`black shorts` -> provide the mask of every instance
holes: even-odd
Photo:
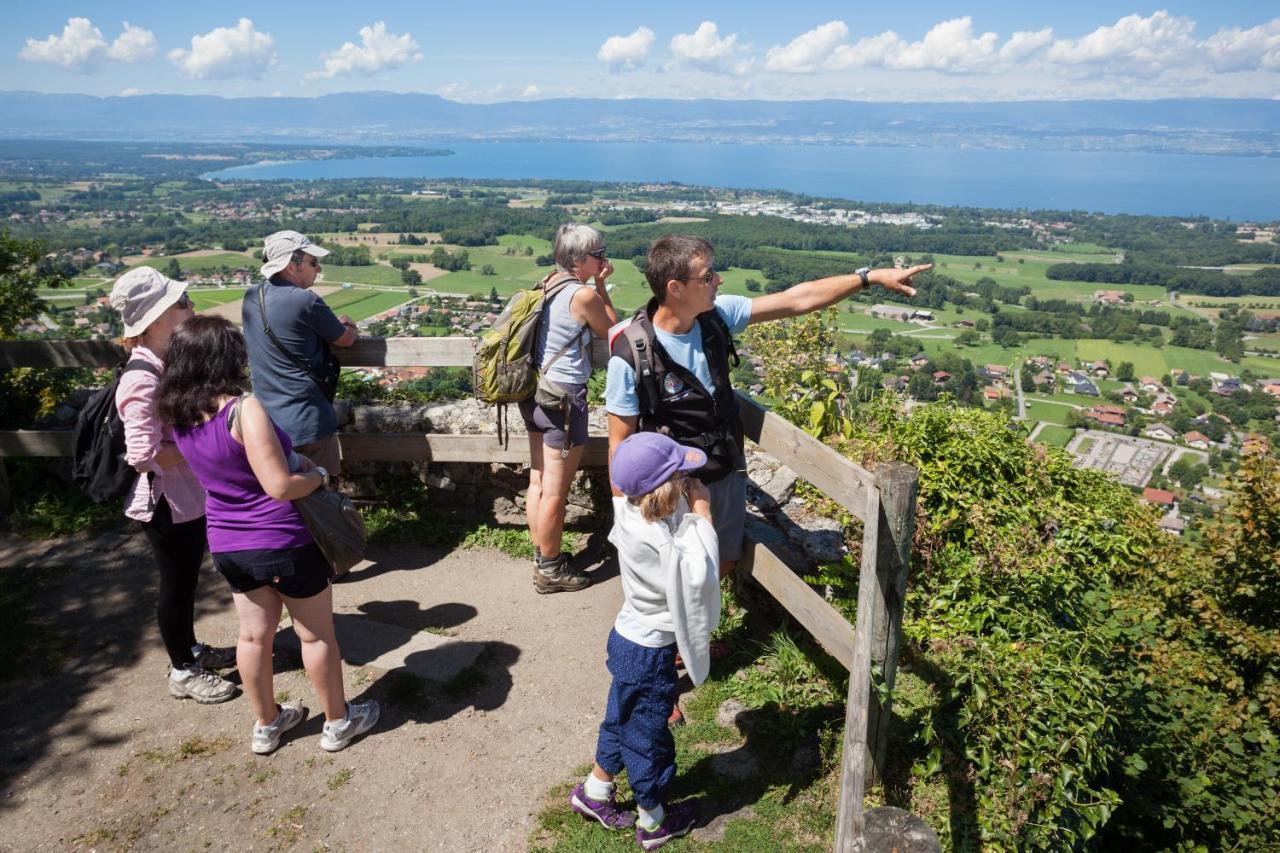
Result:
[[[285,597],[301,599],[311,597],[323,591],[332,579],[332,568],[316,544],[312,543],[308,545],[282,549],[255,549],[211,554],[214,564],[235,592],[246,593],[264,586],[269,586]]]

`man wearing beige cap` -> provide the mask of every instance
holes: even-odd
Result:
[[[330,253],[297,231],[283,230],[264,238],[262,277],[267,280],[248,289],[243,303],[242,322],[252,371],[253,391],[275,423],[290,436],[296,450],[335,475],[341,470],[336,417],[332,404],[340,368],[329,347],[350,347],[358,338],[356,327],[348,316],[336,317],[320,296],[310,290],[321,271],[319,260]]]

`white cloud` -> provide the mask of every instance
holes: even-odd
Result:
[[[536,98],[542,93],[536,84],[530,84],[523,90],[522,97],[527,98]]]
[[[597,54],[597,58],[610,66],[612,70],[635,70],[643,65],[654,42],[655,37],[653,31],[646,27],[641,26],[628,36],[612,36],[603,43]]]
[[[1039,53],[1051,44],[1053,39],[1051,28],[1045,28],[1036,32],[1024,31],[1015,32],[1000,49],[999,54],[1001,61],[1016,62],[1026,60]]]
[[[141,88],[131,87],[122,90],[119,94],[119,97],[134,97],[144,94],[144,92]]]
[[[61,35],[50,35],[42,41],[29,37],[20,53],[21,58],[31,61],[44,62],[78,70],[87,70],[105,61],[134,62],[150,58],[156,54],[156,39],[150,31],[124,22],[124,32],[109,46],[101,31],[87,18],[76,17],[68,19]]]
[[[862,39],[852,46],[840,45],[825,64],[827,68],[866,67],[880,67],[897,70],[932,70],[950,73],[962,73],[991,70],[996,56],[997,35],[990,31],[977,36],[972,28],[972,19],[966,16],[938,23],[919,41],[907,42],[891,30],[876,36]]]
[[[168,52],[168,58],[190,77],[200,79],[225,79],[235,77],[257,78],[276,62],[274,38],[269,34],[258,32],[250,18],[240,18],[236,27],[217,28],[205,34],[191,37],[191,49],[176,49]]]
[[[798,36],[785,46],[775,46],[769,49],[765,64],[766,70],[800,74],[815,72],[849,36],[848,28],[844,21],[831,21]]]
[[[323,69],[306,74],[307,79],[330,78],[342,74],[358,74],[368,76],[383,70],[398,68],[411,61],[419,61],[423,58],[418,45],[409,33],[398,35],[388,32],[385,22],[380,21],[360,29],[361,46],[347,41],[338,50],[326,55]]]
[[[126,21],[123,25],[125,31],[115,40],[107,51],[107,55],[111,60],[128,63],[140,61],[154,57],[158,51],[157,40],[152,32],[143,28],[135,26]]]
[[[752,59],[742,56],[750,50],[751,45],[738,45],[738,34],[730,34],[721,39],[716,23],[704,20],[694,33],[680,33],[673,37],[670,43],[670,49],[676,63],[710,72],[730,74],[741,76],[751,68]]]
[[[1046,53],[1047,59],[1062,66],[1073,66],[1079,69],[1105,73],[1124,73],[1142,76],[1153,76],[1167,69],[1195,64],[1199,44],[1191,37],[1196,23],[1190,19],[1175,17],[1164,11],[1158,11],[1146,18],[1136,15],[1126,16],[1110,26],[1103,26],[1078,40],[1066,39],[1055,41]]]
[[[1225,71],[1250,70],[1256,68],[1280,71],[1280,17],[1247,30],[1238,28],[1224,29],[1207,39],[1204,44],[1211,64],[1216,70]]]

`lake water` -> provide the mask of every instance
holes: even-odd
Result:
[[[871,202],[907,202],[1012,209],[1050,209],[1181,216],[1203,215],[1236,220],[1280,220],[1280,158],[1136,153],[853,146],[760,145],[666,143],[508,142],[423,143],[457,152],[445,157],[360,158],[241,166],[211,174],[219,178],[258,179],[399,178],[523,178],[642,182],[672,181],[735,188],[770,189]]]

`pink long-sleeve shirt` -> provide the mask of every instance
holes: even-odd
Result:
[[[159,421],[155,401],[160,378],[140,369],[122,374],[116,393],[116,406],[124,426],[126,462],[139,471],[140,475],[125,500],[125,516],[145,523],[152,520],[155,507],[162,494],[169,504],[173,521],[181,523],[199,518],[205,514],[205,493],[185,460],[168,468],[162,468],[154,460],[164,444],[174,444],[173,429]],[[164,368],[162,360],[149,349],[140,345],[132,350],[131,359],[146,361],[162,373]]]

